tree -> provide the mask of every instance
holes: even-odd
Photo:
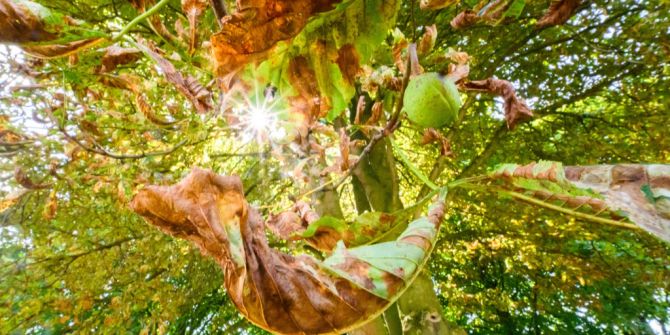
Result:
[[[249,285],[233,289],[231,272],[222,273],[218,266],[250,253],[249,245],[230,243],[238,249],[217,244],[216,229],[206,230],[193,208],[220,218],[229,241],[244,227],[254,227],[257,239],[304,262],[285,271],[310,271],[326,263],[337,285],[350,285],[355,294],[344,299],[362,313],[336,314],[331,324],[382,314],[351,333],[668,333],[670,266],[667,165],[643,165],[670,161],[668,97],[668,4],[561,1],[383,1],[379,0],[267,1],[130,1],[0,1],[0,41],[5,43],[1,77],[3,190],[1,238],[1,333],[131,332],[136,333],[262,333],[236,310]],[[363,281],[377,278],[372,273],[351,278],[352,270],[336,262],[357,249],[358,265],[382,267],[369,258],[397,254],[394,267],[409,251],[383,242],[396,240],[416,245],[428,222],[439,228],[424,249],[425,266],[406,267],[397,290],[392,282],[366,289]],[[461,97],[435,95],[422,100],[435,87],[414,91],[422,73],[438,73],[458,87]],[[419,113],[453,112],[445,126],[433,130],[406,116],[411,109]],[[292,331],[277,325],[283,314],[287,324],[306,324],[312,320],[291,320],[289,309],[264,325],[247,304],[241,311],[266,329]],[[257,258],[276,271],[286,268],[274,257]],[[435,209],[426,217],[426,206],[437,197],[436,207],[445,206],[444,220]],[[217,206],[193,205],[192,200],[225,199]],[[145,222],[133,209],[167,233],[193,242],[167,236]],[[304,281],[290,292],[312,292]],[[248,260],[237,265],[256,275]],[[240,181],[214,176],[238,175]]]

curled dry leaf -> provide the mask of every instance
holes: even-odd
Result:
[[[356,109],[356,112],[354,122],[357,125],[361,123],[360,120],[361,115],[365,112],[366,104],[366,97],[362,94],[359,98]]]
[[[353,157],[350,155],[350,151],[352,144],[351,140],[346,132],[345,128],[339,128],[339,135],[340,139],[339,144],[340,154],[333,165],[328,167],[321,171],[320,175],[324,175],[328,173],[340,173],[349,171],[350,167],[356,163],[357,157]]]
[[[614,217],[623,216],[650,233],[670,243],[670,165],[651,165],[629,164],[585,166],[564,166],[558,162],[541,161],[522,166],[514,164],[503,164],[490,173],[490,177],[507,180],[514,188],[531,191],[534,196],[544,201],[555,200],[577,209],[586,205],[598,213],[608,209]],[[542,183],[532,183],[527,180],[536,180]]]
[[[513,129],[519,122],[533,118],[533,113],[527,105],[524,100],[518,98],[513,86],[509,81],[491,78],[488,79],[468,82],[463,86],[468,90],[479,91],[501,96],[504,101],[505,118],[509,129]]]
[[[207,0],[181,0],[182,10],[188,18],[189,24],[189,53],[193,53],[196,47],[198,40],[197,31],[198,21],[200,17],[204,12],[207,8],[208,4]]]
[[[376,125],[382,117],[384,112],[384,105],[383,101],[375,101],[372,107],[371,111],[371,115],[366,122],[367,125]]]
[[[241,67],[261,57],[279,42],[294,37],[304,28],[309,18],[315,14],[329,10],[341,0],[278,0],[274,1],[262,0],[237,1],[237,12],[222,19],[222,30],[211,37],[214,55],[217,62],[218,71],[221,75],[225,75],[237,72]]]
[[[167,234],[191,241],[205,254],[214,258],[224,271],[226,289],[236,307],[251,322],[271,332],[281,334],[310,334],[343,333],[355,328],[377,316],[389,306],[415,278],[431,250],[444,214],[443,196],[432,206],[428,216],[413,221],[396,241],[348,249],[341,245],[323,263],[307,255],[297,257],[269,248],[260,214],[246,202],[241,181],[236,177],[219,176],[210,171],[196,169],[179,184],[172,186],[150,186],[140,191],[131,202],[131,208]]]
[[[179,92],[190,101],[198,113],[204,113],[212,109],[211,94],[208,90],[199,83],[196,79],[191,76],[185,76],[175,68],[175,66],[151,47],[140,44],[138,44],[142,51],[149,55],[158,65],[161,69],[167,81],[174,85]]]
[[[289,61],[288,72],[288,77],[298,95],[289,98],[289,101],[295,111],[303,115],[305,123],[309,126],[320,117],[326,115],[329,110],[329,104],[326,97],[321,96],[315,72],[311,67],[308,59],[303,56],[298,56],[293,58]]]
[[[31,180],[26,173],[21,167],[15,167],[14,175],[16,182],[26,189],[33,190],[46,189],[51,187],[53,183],[36,183]]]
[[[90,48],[104,41],[104,38],[91,38],[93,39],[88,39],[71,42],[63,44],[51,44],[29,45],[22,45],[22,49],[28,54],[34,57],[45,59],[57,58],[74,55],[82,50]]]
[[[6,0],[0,0],[0,42],[7,43],[20,43],[37,42],[49,40],[57,38],[57,34],[47,31],[44,23],[40,17],[31,11],[29,7],[22,3],[16,1]]]
[[[434,128],[426,128],[422,137],[421,144],[424,145],[436,142],[440,144],[440,152],[442,156],[450,156],[453,154],[451,150],[451,145],[449,140]]]
[[[292,240],[299,239],[301,235],[309,224],[319,219],[319,215],[306,203],[302,201],[297,201],[291,209],[275,215],[271,215],[266,224],[270,231],[280,238],[287,240]]]
[[[109,72],[115,70],[119,65],[123,65],[128,64],[135,62],[140,59],[142,55],[141,51],[135,48],[122,48],[117,45],[113,45],[106,48],[102,60],[101,59],[102,64],[101,73]]]
[[[55,218],[57,213],[58,204],[56,192],[52,190],[44,207],[43,212],[43,218],[48,221],[49,221]]]
[[[100,76],[98,80],[104,85],[111,87],[129,91],[134,92],[139,92],[141,79],[137,76],[129,74],[113,75],[105,75]]]
[[[450,24],[455,30],[467,28],[479,22],[480,18],[477,13],[471,10],[464,10],[457,15],[450,23]]]
[[[581,3],[581,0],[554,0],[547,11],[544,15],[536,24],[539,27],[549,27],[563,24],[569,20]]]
[[[144,96],[141,92],[136,92],[135,97],[135,103],[138,108],[147,120],[154,124],[161,126],[167,126],[171,125],[175,123],[175,121],[167,121],[159,117],[154,113],[153,109]]]
[[[434,23],[433,25],[425,27],[425,31],[418,44],[417,50],[419,55],[425,55],[429,53],[434,48],[438,34],[436,25]]]
[[[457,83],[465,79],[469,76],[469,64],[465,63],[466,64],[449,64],[448,69],[448,73],[445,77],[455,83]]]
[[[349,85],[353,84],[356,78],[361,72],[360,60],[358,53],[355,48],[353,44],[347,44],[339,48],[336,62],[345,80]]]
[[[18,43],[29,54],[38,58],[54,58],[72,55],[82,50],[93,46],[105,40],[104,38],[86,38],[66,43],[53,44],[48,41],[56,40],[61,37],[59,32],[63,31],[68,26],[75,26],[77,23],[69,17],[63,16],[56,20],[47,18],[52,15],[50,10],[32,1],[22,1],[0,0],[0,42],[9,43]]]
[[[290,240],[294,239],[295,234],[300,234],[306,229],[301,218],[296,212],[290,210],[271,216],[266,223],[267,228],[275,235],[285,240]]]

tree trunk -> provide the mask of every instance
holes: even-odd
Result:
[[[364,326],[350,333],[358,335],[403,334],[466,334],[463,330],[443,320],[443,311],[435,292],[432,281],[428,273],[423,271],[397,302],[390,307],[383,315]],[[359,214],[367,210],[386,212],[392,212],[403,208],[399,195],[399,187],[395,161],[390,141],[384,139],[377,144],[370,153],[356,168],[353,175],[353,189]],[[373,105],[369,101],[368,106]]]

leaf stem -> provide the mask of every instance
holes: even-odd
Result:
[[[432,190],[437,190],[438,186],[434,183],[414,165],[405,154],[399,147],[397,147],[395,143],[391,137],[389,137],[392,147],[396,148],[396,152],[403,163],[408,167],[410,171]]]
[[[635,230],[641,229],[638,226],[618,221],[584,213],[555,205],[517,192],[498,189],[495,189],[498,193],[509,196],[516,199],[535,205],[566,214],[571,216],[590,221],[613,226]]]
[[[135,18],[122,29],[121,32],[112,39],[113,43],[117,41],[126,34],[136,25],[148,17],[154,14],[169,2],[171,0],[161,0],[151,8]]]

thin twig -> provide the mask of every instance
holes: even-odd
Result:
[[[118,35],[117,35],[112,39],[113,43],[117,41],[126,34],[137,24],[150,16],[154,14],[164,6],[169,3],[170,0],[162,0],[145,12],[138,16],[125,26]]]

